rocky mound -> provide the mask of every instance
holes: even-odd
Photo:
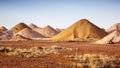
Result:
[[[26,25],[26,24],[22,22],[20,23],[19,23],[12,28],[11,30],[15,33],[19,32],[20,31],[25,28],[27,28],[32,29]]]
[[[43,27],[45,28],[41,28],[35,30],[44,36],[48,38],[51,37],[55,36],[55,35],[59,33],[55,30],[55,29],[48,25],[48,26]]]
[[[40,28],[38,26],[32,23],[29,25],[30,28],[34,30],[36,28]]]
[[[44,36],[37,32],[33,30],[28,28],[24,28],[24,29],[17,33],[16,34],[16,35],[20,35],[26,38],[44,38]]]
[[[106,32],[102,29],[93,24],[89,21],[86,19],[82,19],[78,21],[74,24],[69,27],[65,30],[61,32],[57,35],[52,38],[52,40],[68,40],[83,39],[100,39],[107,35],[107,32]]]
[[[8,30],[4,32],[0,35],[0,40],[11,40],[13,36],[13,31],[9,30]]]
[[[7,30],[8,29],[3,26],[0,26],[0,32],[3,32]]]
[[[115,23],[117,24],[114,24],[110,27],[107,29],[106,28],[106,32],[111,33],[117,30],[120,31],[120,23]]]
[[[113,44],[119,42],[120,42],[120,32],[118,31],[113,31],[113,32],[103,38],[102,39],[95,42],[97,44]]]

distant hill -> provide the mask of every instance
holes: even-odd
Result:
[[[117,24],[114,24],[110,27],[107,29],[106,28],[106,32],[111,33],[117,30],[120,31],[120,23],[115,23]]]
[[[17,33],[15,34],[18,35],[23,36],[23,37],[32,39],[33,38],[46,38],[44,36],[37,32],[33,30],[28,28],[24,28],[24,29]]]
[[[0,26],[0,32],[3,32],[7,30],[7,28],[3,26]]]
[[[76,22],[72,25],[66,29],[55,36],[50,40],[72,40],[79,39],[77,40],[82,39],[100,39],[107,35],[109,33],[106,32],[102,29],[92,23],[86,19],[82,19]]]
[[[97,44],[111,44],[115,43],[120,42],[120,32],[116,30],[114,31],[108,35],[101,39],[95,42]]]
[[[48,37],[46,38],[52,37],[59,33],[60,32],[58,32],[52,27],[48,25],[43,28],[36,29],[36,31],[43,35],[43,36]]]
[[[36,28],[40,28],[38,26],[32,23],[28,25],[30,28],[34,30]]]
[[[27,28],[32,29],[24,23],[22,22],[19,23],[13,27],[12,28],[11,30],[15,33],[19,32],[20,31],[25,28]]]

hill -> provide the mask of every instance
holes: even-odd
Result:
[[[7,28],[3,26],[0,26],[0,32],[3,32],[7,30]]]
[[[43,28],[36,29],[36,31],[43,35],[44,36],[48,38],[51,37],[55,36],[55,35],[59,33],[52,27],[48,25]]]
[[[86,19],[82,19],[76,22],[65,30],[64,30],[57,35],[52,38],[52,40],[72,40],[79,39],[77,40],[82,39],[100,39],[107,35],[107,32],[106,32],[102,29],[98,27]]]
[[[34,30],[36,28],[40,28],[38,26],[32,23],[28,25],[30,28]]]
[[[111,33],[117,30],[120,31],[120,23],[115,23],[117,24],[114,24],[110,27],[107,29],[106,28],[106,32]]]
[[[112,44],[120,42],[120,32],[118,31],[113,31],[113,32],[103,38],[102,39],[95,42],[97,44]]]
[[[25,28],[27,28],[32,29],[25,24],[26,23],[21,22],[19,23],[12,28],[11,30],[15,33],[16,33],[20,31]]]
[[[24,28],[24,29],[17,33],[16,34],[16,35],[20,35],[26,38],[31,38],[29,39],[34,38],[44,38],[44,36],[37,32],[33,30],[28,28]]]

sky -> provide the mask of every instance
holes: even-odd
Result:
[[[0,0],[0,26],[4,26],[8,28],[8,29],[12,28],[12,27],[20,22],[23,22],[29,25],[31,23],[33,23],[40,27],[43,27],[47,25],[50,25],[55,28],[66,28],[68,27],[77,21],[81,19],[87,19],[96,25],[102,28],[104,28],[106,29],[112,25],[120,22],[120,0]]]

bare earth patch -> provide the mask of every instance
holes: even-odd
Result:
[[[1,41],[0,44],[0,67],[3,68],[116,68],[114,67],[119,68],[120,66],[120,46],[119,44],[115,45],[104,45],[90,44],[86,42],[60,42],[42,41],[7,41]]]

